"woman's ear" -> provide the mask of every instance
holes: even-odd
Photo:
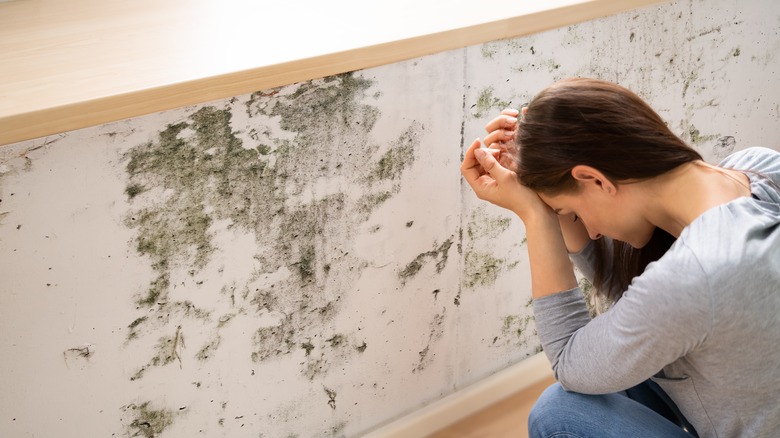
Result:
[[[617,191],[617,187],[602,173],[593,167],[585,165],[578,165],[571,169],[572,176],[581,186],[585,187],[590,186],[611,195],[615,194]]]

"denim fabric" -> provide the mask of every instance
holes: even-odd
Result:
[[[632,437],[687,438],[696,437],[695,432],[691,433],[686,432],[683,427],[693,430],[677,409],[654,383],[648,381],[626,391],[602,395],[589,395],[566,391],[557,383],[550,386],[539,398],[533,408],[529,417],[529,438],[591,438]]]

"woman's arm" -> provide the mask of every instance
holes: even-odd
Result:
[[[570,254],[580,253],[591,240],[585,227],[573,214],[567,214],[558,216],[559,223],[561,230],[567,249]]]
[[[512,211],[525,223],[531,269],[533,298],[538,298],[574,288],[577,284],[558,220],[558,216],[540,199],[536,193],[521,184],[518,179],[516,173],[502,166],[493,155],[480,148],[481,142],[477,138],[466,152],[461,168],[461,173],[479,198]]]
[[[518,111],[514,109],[504,109],[501,114],[489,122],[485,127],[488,133],[483,143],[490,149],[499,151],[497,157],[500,164],[511,171],[516,171],[517,146],[514,139],[518,128]],[[563,236],[568,253],[578,253],[590,242],[590,238],[581,221],[576,220],[574,215],[559,216],[560,230]],[[526,107],[522,109],[524,115]]]

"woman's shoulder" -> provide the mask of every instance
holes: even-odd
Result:
[[[752,147],[733,153],[726,158],[719,164],[721,167],[739,170],[748,170],[763,173],[780,173],[780,151],[764,147],[757,146]]]

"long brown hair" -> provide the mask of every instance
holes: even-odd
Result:
[[[634,93],[616,84],[594,79],[572,78],[560,81],[545,89],[532,100],[524,117],[520,122],[517,137],[518,149],[517,172],[521,183],[535,191],[550,195],[576,191],[577,185],[571,173],[574,166],[583,164],[596,168],[614,182],[639,181],[661,175],[683,164],[702,159],[701,155],[675,135],[653,109]],[[663,255],[675,239],[663,230],[657,229],[648,245],[638,250],[623,242],[613,241],[613,249],[606,248],[603,242],[597,242],[596,274],[593,283],[599,294],[614,302],[621,296],[633,277],[643,272],[648,263]]]

